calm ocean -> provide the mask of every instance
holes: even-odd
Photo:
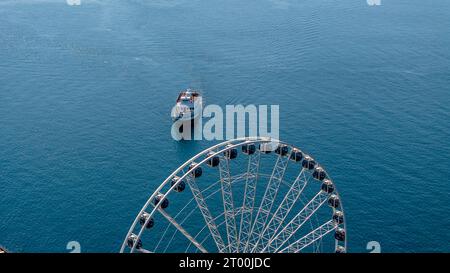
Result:
[[[280,138],[308,151],[325,166],[338,186],[344,203],[347,217],[349,252],[366,252],[367,241],[379,241],[383,252],[450,252],[450,0],[381,0],[381,6],[369,6],[365,0],[138,0],[121,1],[81,0],[81,6],[68,6],[64,0],[0,0],[0,243],[14,252],[67,252],[66,245],[68,241],[79,241],[83,252],[117,252],[132,221],[154,188],[179,165],[213,143],[205,141],[175,143],[170,134],[170,110],[179,91],[190,86],[201,88],[207,104],[280,104]]]

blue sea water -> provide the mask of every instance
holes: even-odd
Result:
[[[446,0],[425,1],[413,0],[381,0],[381,6],[369,6],[365,0],[175,0],[81,1],[81,6],[68,6],[64,0],[18,1],[0,0],[0,243],[15,252],[66,252],[67,241],[79,241],[83,252],[117,252],[132,221],[154,188],[179,165],[212,143],[207,141],[175,142],[170,135],[170,110],[179,91],[189,85],[202,88],[207,104],[280,104],[280,138],[308,151],[325,166],[338,186],[345,205],[350,252],[366,252],[367,241],[379,241],[383,252],[450,252],[450,246],[450,159],[450,2]]]

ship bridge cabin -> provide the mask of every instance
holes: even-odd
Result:
[[[193,103],[198,96],[199,98],[200,94],[198,92],[187,89],[186,91],[182,91],[179,95],[176,102],[178,103],[179,102],[186,104],[193,104]]]

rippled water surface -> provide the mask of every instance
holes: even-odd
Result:
[[[180,89],[190,86],[202,88],[207,104],[280,104],[280,138],[308,151],[325,166],[339,187],[346,209],[350,251],[365,252],[367,241],[379,241],[384,252],[450,251],[450,197],[450,144],[450,1],[382,0],[382,6],[371,7],[363,0],[308,0],[296,1],[236,0],[82,1],[81,7],[68,6],[64,0],[40,1],[2,1],[0,5],[0,243],[13,251],[64,252],[68,241],[77,240],[86,252],[113,252],[118,250],[131,222],[154,188],[177,166],[212,143],[202,142],[179,143],[171,140],[169,111]]]

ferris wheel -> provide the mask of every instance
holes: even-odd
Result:
[[[334,183],[323,167],[315,159],[298,148],[284,142],[262,137],[229,140],[204,150],[180,166],[158,186],[148,199],[131,226],[119,252],[139,252],[143,253],[162,252],[204,252],[236,253],[331,252],[342,253],[347,251],[346,230],[344,212],[341,199]]]

